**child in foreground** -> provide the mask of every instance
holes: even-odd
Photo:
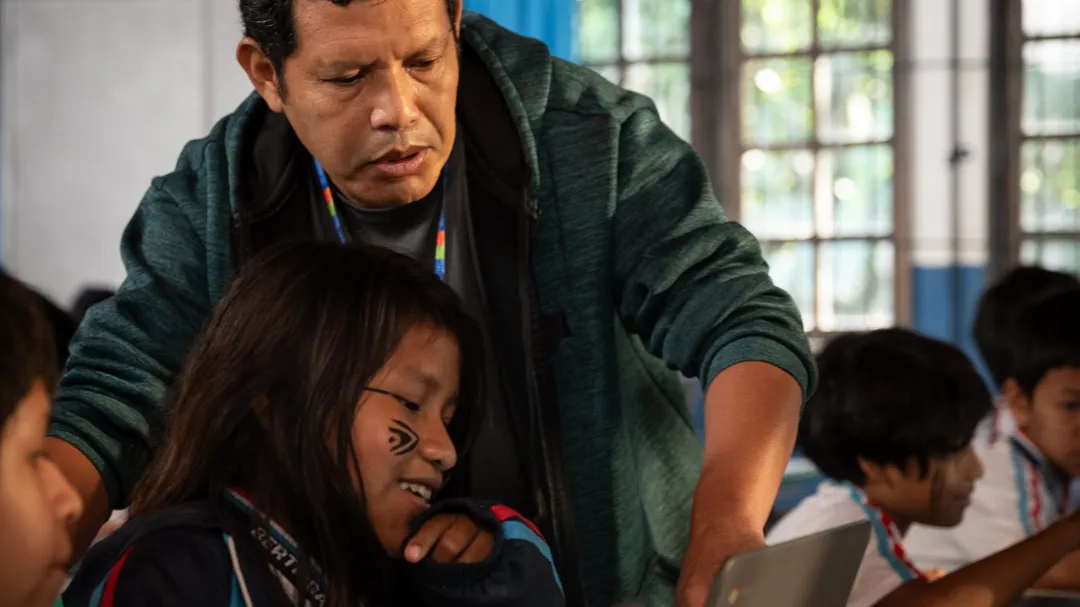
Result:
[[[1080,546],[1080,516],[1067,516],[1039,534],[1004,551],[946,575],[918,570],[906,556],[904,535],[913,522],[949,528],[960,523],[982,468],[970,445],[975,428],[991,407],[990,396],[977,372],[961,352],[953,347],[899,328],[838,337],[824,349],[819,359],[820,387],[807,404],[800,426],[799,441],[808,456],[830,479],[777,524],[767,536],[768,543],[778,543],[856,521],[870,520],[873,532],[848,601],[849,607],[937,606],[996,607],[1006,605],[1050,569],[1059,558]]]
[[[51,406],[51,393],[59,372],[51,332],[35,295],[14,279],[0,272],[0,607],[40,607],[52,605],[62,586],[71,552],[71,545],[66,526],[81,514],[82,502],[75,491],[45,454],[44,444]]]
[[[483,353],[479,330],[451,289],[409,258],[381,248],[306,242],[273,249],[245,265],[194,347],[179,383],[161,450],[132,498],[130,522],[91,549],[64,598],[66,607],[279,605],[350,606],[364,605],[549,607],[564,601],[547,545],[532,524],[507,507],[452,498],[458,490],[452,472],[465,455],[482,419]]]
[[[952,569],[1001,550],[1045,530],[1070,512],[1069,487],[1080,474],[1080,288],[1056,293],[1027,307],[1007,330],[1012,343],[1002,394],[1013,421],[1011,428],[975,445],[986,467],[986,474],[977,484],[963,523],[954,529],[919,529],[912,532],[911,545],[923,561]],[[1037,587],[1080,590],[1080,554],[1069,554],[1036,583]]]

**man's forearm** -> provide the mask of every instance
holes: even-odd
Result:
[[[802,389],[796,380],[781,369],[763,362],[745,362],[726,369],[713,380],[707,389],[705,403],[705,449],[702,474],[694,500],[694,529],[711,529],[728,521],[761,530],[766,522],[792,451],[797,433],[799,413],[803,400]]]
[[[72,563],[80,558],[94,539],[98,531],[108,519],[110,513],[108,496],[100,475],[88,458],[74,446],[58,438],[48,438],[46,443],[49,456],[80,495],[84,503],[82,517],[71,527],[73,550]]]

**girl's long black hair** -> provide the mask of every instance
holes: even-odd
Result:
[[[198,338],[170,400],[170,416],[159,451],[133,496],[131,514],[135,516],[198,498],[221,504],[227,488],[241,486],[259,508],[283,522],[305,552],[322,568],[331,606],[383,605],[392,600],[392,568],[366,516],[363,489],[355,490],[354,479],[360,478],[351,437],[355,413],[364,389],[413,326],[426,322],[455,336],[461,352],[459,404],[449,431],[462,459],[478,429],[482,419],[483,348],[480,330],[454,292],[432,273],[405,256],[377,247],[299,242],[270,249],[245,265]]]

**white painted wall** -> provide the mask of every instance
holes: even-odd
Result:
[[[0,259],[6,268],[65,305],[87,283],[118,285],[124,275],[118,252],[121,233],[153,176],[170,171],[185,141],[204,135],[217,118],[230,111],[251,89],[232,56],[240,29],[234,0],[1,0],[2,65],[0,198]]]
[[[960,168],[960,258],[954,261],[952,250],[951,180],[949,158],[953,147],[952,134],[951,46],[953,37],[951,0],[909,0],[911,71],[911,88],[907,92],[911,110],[911,225],[913,265],[920,267],[944,267],[955,263],[984,266],[988,260],[989,100],[989,10],[987,0],[960,0],[959,51],[960,55],[959,136],[970,155]]]

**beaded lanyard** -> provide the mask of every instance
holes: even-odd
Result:
[[[337,212],[329,180],[325,171],[319,161],[313,158],[315,169],[327,208],[339,240],[343,244],[348,242],[340,217]],[[446,170],[443,174],[443,183],[444,201],[440,214],[437,234],[434,267],[435,273],[441,280],[445,280],[446,270],[446,227],[445,214]]]
[[[1023,521],[1026,534],[1033,535],[1044,529],[1042,518],[1044,508],[1042,494],[1044,485],[1050,495],[1056,499],[1060,493],[1060,503],[1056,504],[1058,517],[1066,516],[1070,500],[1070,483],[1062,483],[1061,492],[1053,489],[1059,485],[1052,482],[1055,478],[1050,466],[1040,451],[1023,431],[1018,428],[1009,436],[1014,448],[1012,455],[1014,469],[1021,483],[1020,496],[1020,506],[1022,514],[1027,516],[1029,520]]]
[[[925,573],[918,569],[906,555],[900,534],[894,521],[883,511],[879,507],[872,503],[861,489],[849,483],[845,483],[853,502],[859,506],[870,521],[876,537],[878,552],[884,557],[891,567],[905,582],[917,579],[928,580]]]

